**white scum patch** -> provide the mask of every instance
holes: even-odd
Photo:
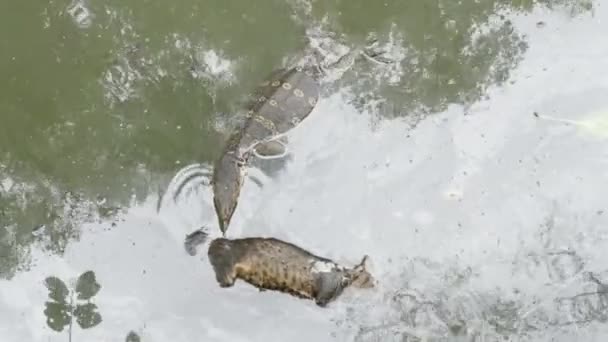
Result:
[[[35,192],[36,188],[34,184],[25,183],[15,179],[9,176],[5,176],[0,182],[0,195],[8,197],[9,196],[14,196],[17,204],[20,209],[25,209],[27,202],[27,196]]]
[[[313,266],[312,267],[312,272],[315,273],[329,273],[333,272],[338,268],[339,268],[336,264],[329,262],[320,261],[311,259],[310,262]]]
[[[70,3],[66,9],[66,11],[72,18],[75,24],[80,28],[88,28],[92,25],[93,21],[94,15],[86,5],[85,1],[79,0],[75,0]]]
[[[231,65],[230,61],[223,59],[213,50],[208,50],[203,53],[203,59],[209,68],[210,73],[215,76],[219,75],[223,73],[229,72]]]
[[[196,78],[201,78],[215,81],[219,81],[222,83],[231,83],[236,81],[236,79],[233,71],[235,66],[234,62],[224,56],[222,52],[211,49],[207,49],[199,46],[194,48],[196,50],[193,54],[193,64],[192,76]]]
[[[8,177],[7,177],[1,180],[0,183],[0,191],[4,193],[5,192],[10,192],[10,191],[15,183],[12,178]]]
[[[136,93],[134,84],[140,77],[128,63],[123,63],[123,65],[113,65],[105,72],[102,81],[102,83],[107,92],[106,97],[111,100],[114,99],[121,103],[122,103],[133,97]]]
[[[142,37],[135,31],[126,18],[120,20],[112,18],[120,27],[120,34],[116,39],[116,44],[122,46],[115,57],[115,62],[105,70],[100,80],[105,91],[105,96],[112,106],[116,103],[123,103],[139,96],[142,87],[145,87],[145,82],[158,82],[173,72],[186,71],[190,68],[190,73],[193,78],[207,80],[211,87],[210,92],[213,98],[216,89],[236,81],[233,71],[236,63],[225,56],[223,52],[210,49],[200,42],[192,42],[189,38],[176,33],[169,34],[165,37],[164,48],[154,51],[149,51],[144,56],[144,50],[139,48],[140,44],[146,45],[150,39]],[[110,11],[113,17],[117,15]]]

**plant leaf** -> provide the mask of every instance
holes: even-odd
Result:
[[[87,329],[95,326],[99,324],[102,320],[101,315],[96,311],[97,307],[94,303],[87,303],[85,304],[81,304],[77,305],[74,311],[74,315],[79,326],[83,329]]]
[[[138,334],[137,335],[134,331],[130,331],[126,337],[125,342],[141,342],[141,340]]]
[[[49,297],[58,303],[65,304],[67,303],[67,298],[69,291],[65,283],[60,279],[54,276],[50,276],[45,279],[45,284],[49,292]]]
[[[49,327],[57,332],[61,332],[65,326],[69,325],[71,321],[70,310],[70,306],[64,304],[49,302],[45,302],[45,308],[44,313],[47,319],[46,322]]]
[[[97,294],[101,287],[101,286],[96,280],[95,275],[93,271],[87,271],[80,275],[77,281],[75,290],[77,294],[77,298],[83,300],[88,300]]]

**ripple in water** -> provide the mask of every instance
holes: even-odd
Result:
[[[193,196],[198,197],[201,190],[208,190],[211,181],[212,167],[206,163],[195,163],[186,166],[179,170],[170,181],[163,195],[159,197],[159,201],[156,209],[160,211],[164,204],[173,203],[177,204],[184,198],[188,198]]]

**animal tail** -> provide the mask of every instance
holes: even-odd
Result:
[[[187,235],[184,242],[184,246],[186,251],[189,255],[194,256],[197,254],[197,247],[202,244],[204,244],[207,240],[209,235],[205,227],[203,227]]]

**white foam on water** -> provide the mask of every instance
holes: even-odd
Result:
[[[117,44],[116,48],[117,52],[113,63],[109,64],[99,80],[105,89],[105,96],[111,104],[116,102],[121,103],[134,99],[141,95],[143,87],[150,82],[158,82],[169,74],[177,72],[181,73],[189,70],[192,77],[210,81],[206,84],[212,97],[217,89],[230,84],[236,81],[234,70],[238,61],[229,59],[220,48],[209,46],[204,40],[198,41],[193,41],[179,33],[172,33],[167,35],[163,46],[152,49],[148,46],[149,40],[131,24],[132,17],[119,11],[107,8],[105,13],[110,19],[111,25],[116,25],[120,33],[115,39]],[[81,13],[84,9],[82,2],[76,2],[74,13]]]
[[[86,1],[82,0],[74,0],[66,7],[66,12],[70,15],[74,22],[78,27],[83,29],[88,28],[93,24],[94,15],[87,5]]]
[[[192,73],[193,77],[201,78],[214,81],[220,85],[232,83],[236,81],[234,70],[237,64],[236,61],[227,58],[222,50],[217,48],[212,48],[201,43],[196,45],[188,41],[188,44],[194,46],[194,50],[192,58],[195,63],[193,66]]]
[[[229,60],[223,59],[213,50],[203,51],[202,56],[203,60],[208,67],[211,74],[215,75],[219,75],[230,72],[231,67],[231,63]]]
[[[0,187],[3,193],[7,193],[11,191],[12,188],[15,183],[11,177],[4,177],[0,183]]]

